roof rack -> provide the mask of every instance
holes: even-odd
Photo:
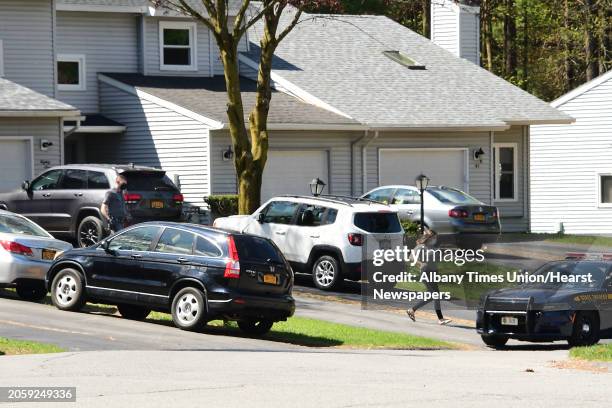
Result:
[[[363,202],[371,204],[377,204],[386,205],[388,204],[382,202],[366,198],[361,197],[357,197],[338,195],[322,195],[323,197],[338,198],[345,199],[349,199],[354,201]]]
[[[324,195],[314,196],[292,195],[282,195],[279,197],[284,197],[299,198],[317,200],[329,202],[346,205],[351,207],[353,206],[351,202],[348,202],[348,200],[356,202],[362,202],[370,204],[376,204],[387,205],[381,202],[369,199],[357,197],[338,195]]]

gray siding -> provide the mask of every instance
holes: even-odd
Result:
[[[61,165],[60,140],[61,130],[60,125],[60,120],[56,118],[0,118],[0,138],[7,137],[33,137],[34,165],[34,176],[38,175],[47,168],[53,166]],[[40,151],[40,144],[42,139],[48,140],[54,144],[46,151]]]
[[[52,0],[1,0],[0,5],[0,38],[3,42],[4,54],[4,76],[8,79],[51,97],[54,97],[54,64],[52,35],[53,21],[53,14]]]
[[[159,167],[169,172],[179,175],[183,194],[187,202],[200,206],[204,206],[203,197],[209,195],[209,172],[208,168],[209,148],[208,127],[192,119],[179,114],[171,110],[101,82],[100,87],[101,114],[128,126],[124,135],[94,135],[88,141],[88,149],[87,153],[89,161],[124,163],[132,162],[136,164]]]
[[[57,12],[57,19],[56,50],[57,54],[80,54],[85,55],[86,77],[86,91],[58,91],[58,99],[70,104],[76,107],[85,113],[95,113],[99,111],[98,100],[98,88],[97,73],[102,72],[138,72],[139,68],[138,25],[138,18],[134,15],[115,13],[63,12]]]
[[[479,15],[464,12],[460,14],[460,24],[459,28],[460,32],[459,36],[460,56],[465,59],[474,63],[480,65],[479,53],[480,41],[480,22]]]

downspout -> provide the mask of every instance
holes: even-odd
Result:
[[[363,136],[358,137],[358,138],[351,142],[350,146],[351,156],[351,167],[350,171],[351,177],[351,195],[354,196],[356,195],[356,183],[354,171],[355,167],[355,157],[354,150],[355,146],[361,142],[368,137],[369,130],[366,129]]]
[[[362,194],[367,193],[367,148],[374,140],[378,138],[379,132],[377,129],[374,133],[374,137],[367,141],[362,147]]]
[[[491,179],[490,188],[490,205],[494,205],[495,195],[494,189],[496,185],[495,175],[495,171],[494,148],[494,132],[490,130],[490,164],[490,181]]]

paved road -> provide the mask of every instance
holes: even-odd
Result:
[[[519,406],[544,407],[608,406],[612,393],[610,388],[611,374],[554,368],[550,360],[565,360],[565,352],[559,351],[544,354],[531,351],[507,352],[483,351],[356,351],[346,350],[324,351],[241,351],[114,351],[7,357],[0,358],[0,383],[4,385],[77,386],[77,406],[97,408],[191,406],[214,407],[399,407],[515,407]],[[39,405],[18,404],[20,408]]]

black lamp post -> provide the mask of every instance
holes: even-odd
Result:
[[[323,181],[318,178],[315,178],[310,182],[309,187],[310,185],[311,194],[316,197],[322,194],[323,190],[324,189],[326,185]]]
[[[420,193],[420,232],[423,236],[425,227],[424,216],[424,192],[427,187],[429,182],[429,178],[424,174],[420,174],[415,180],[416,187],[419,189]]]

